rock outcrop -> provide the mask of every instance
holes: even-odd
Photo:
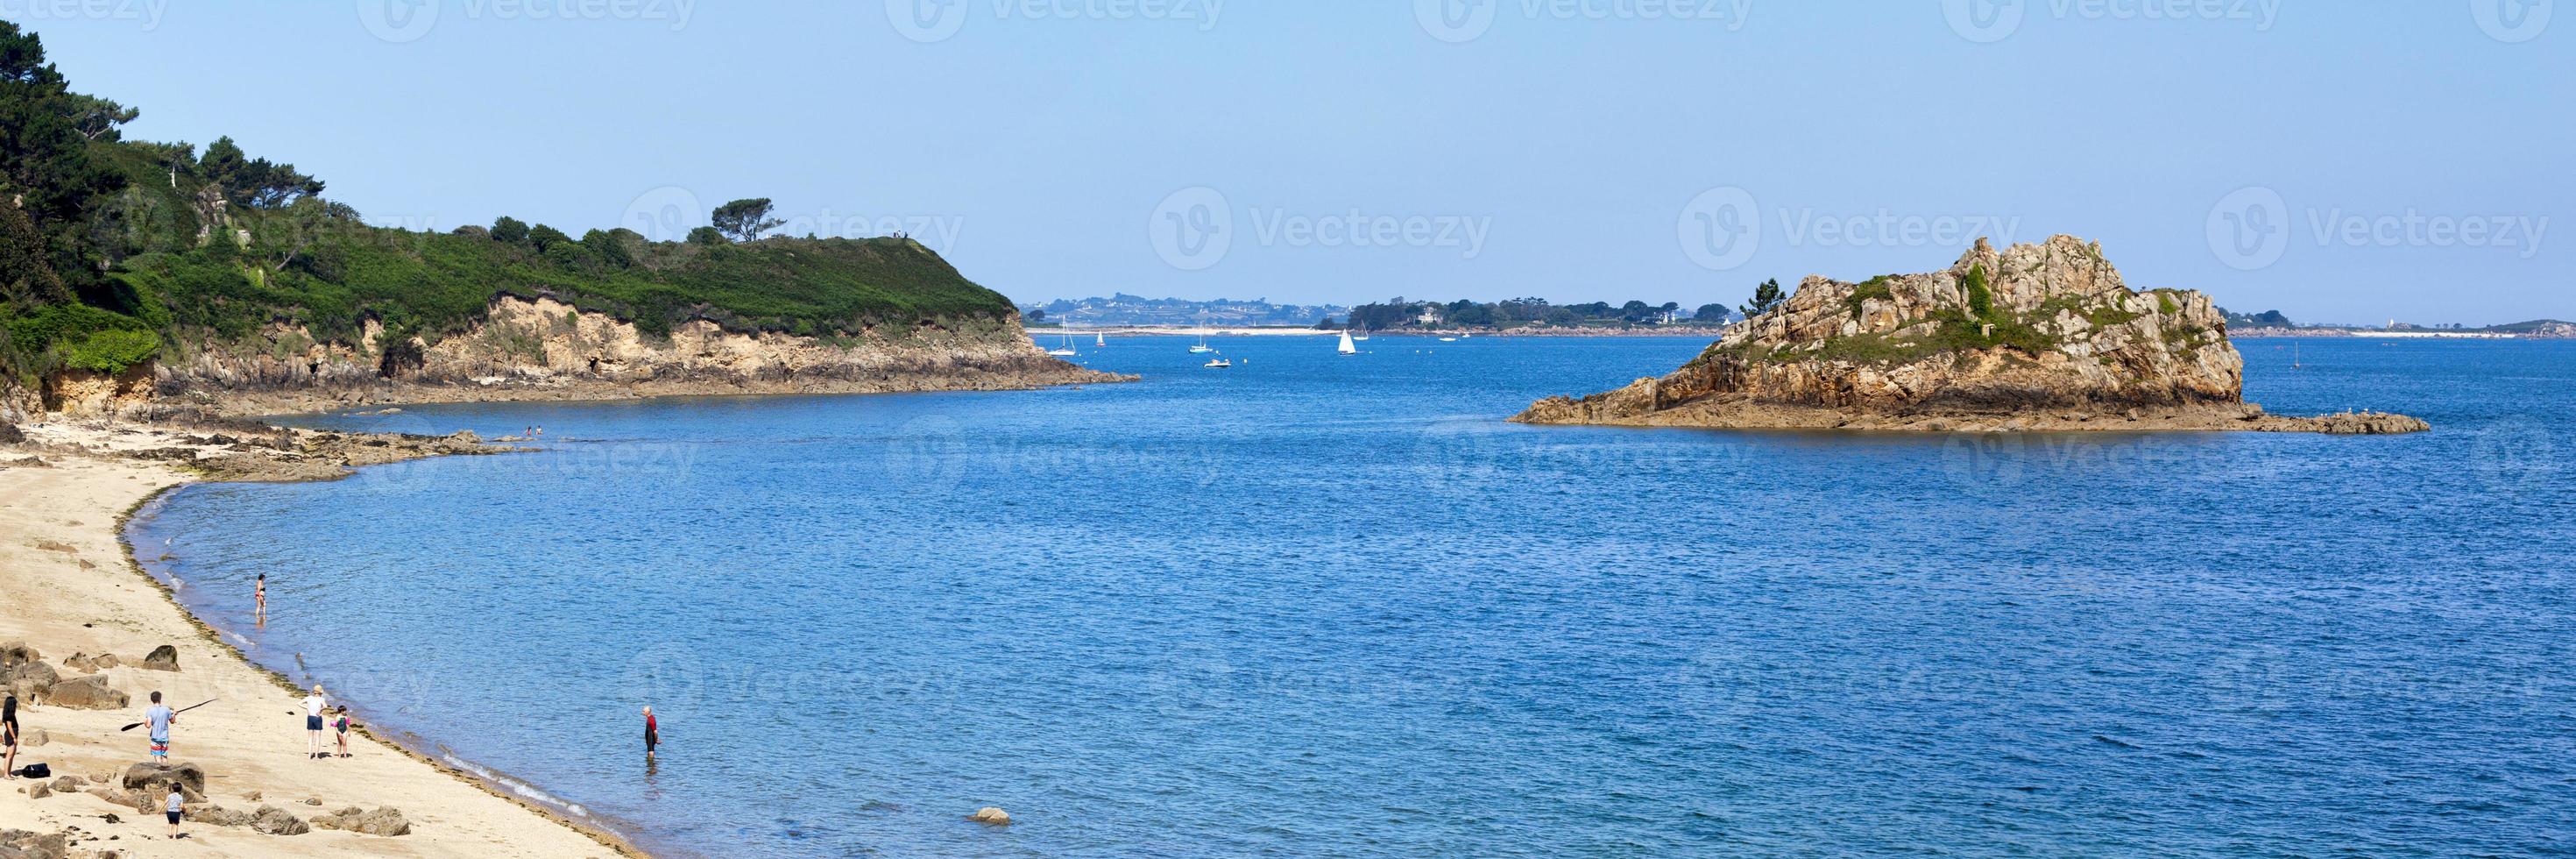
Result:
[[[72,709],[107,710],[126,708],[130,702],[128,694],[109,685],[107,675],[93,674],[53,683],[44,691],[43,702],[50,705]]]
[[[155,390],[163,399],[242,404],[241,413],[368,403],[549,399],[597,399],[674,394],[871,392],[1006,389],[1131,379],[1093,371],[1048,356],[1030,340],[1016,318],[959,317],[815,338],[779,332],[748,333],[700,319],[673,326],[666,337],[647,334],[632,323],[541,296],[497,298],[470,330],[440,338],[394,337],[371,319],[353,343],[317,337],[306,328],[278,323],[237,342],[191,344],[152,369]]]
[[[408,835],[411,830],[410,824],[399,809],[384,806],[371,812],[353,806],[343,808],[329,815],[314,817],[310,822],[312,828],[350,831],[370,835],[389,837]]]
[[[171,672],[179,672],[178,651],[174,645],[163,644],[148,653],[139,664],[141,669]]]
[[[2131,291],[2097,245],[2064,235],[1999,251],[1983,240],[1944,272],[1883,276],[1856,283],[1810,275],[1782,305],[1730,327],[1722,338],[1674,373],[1587,397],[1542,399],[1512,420],[1525,423],[1666,426],[1920,430],[2089,430],[2220,429],[2370,433],[2421,431],[2423,422],[2398,415],[2352,414],[2313,419],[2272,416],[2242,400],[2242,360],[2226,337],[2225,318],[2205,294],[2179,290]]]

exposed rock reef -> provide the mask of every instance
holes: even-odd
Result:
[[[1956,431],[1993,430],[2254,430],[2369,434],[2423,431],[2425,422],[2398,414],[2350,413],[2314,418],[2277,417],[2242,399],[2242,359],[2227,339],[2224,316],[2205,294],[2180,290],[2131,291],[2095,244],[2065,235],[1997,251],[1983,239],[1946,271],[1884,276],[1854,284],[1810,275],[1782,305],[1729,327],[1721,339],[1670,375],[1578,399],[1557,397],[1539,401],[1512,420],[1541,424]]]
[[[484,318],[467,332],[436,339],[392,336],[371,320],[355,343],[318,339],[304,327],[276,324],[240,341],[185,344],[164,361],[114,376],[69,371],[47,381],[39,410],[77,415],[128,412],[156,399],[240,414],[314,410],[373,403],[508,400],[607,399],[662,395],[772,393],[851,393],[1013,389],[1133,379],[1083,368],[1048,356],[1030,340],[1015,318],[947,317],[896,330],[871,329],[854,335],[816,337],[728,330],[709,320],[674,325],[667,337],[648,336],[629,321],[581,311],[554,298],[505,296],[488,307]]]

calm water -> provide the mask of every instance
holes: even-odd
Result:
[[[1224,340],[1235,370],[1201,370],[1181,339],[1115,341],[1082,362],[1146,375],[1140,384],[1022,393],[429,407],[329,424],[416,432],[545,430],[545,452],[388,465],[335,484],[192,486],[135,526],[138,546],[168,545],[192,608],[252,640],[255,659],[352,696],[370,717],[527,780],[671,852],[721,855],[1682,854],[2497,854],[2576,850],[2576,598],[2567,572],[2576,538],[2576,343],[2303,341],[2295,372],[2284,341],[2246,340],[2250,397],[2284,413],[2391,407],[2430,419],[2436,433],[2379,439],[2294,435],[1904,436],[1517,427],[1500,421],[1538,395],[1602,389],[1677,366],[1699,340],[1432,340],[1378,337],[1350,359],[1319,338]],[[248,629],[249,578],[271,573],[275,621]],[[657,769],[642,760],[638,707],[659,714],[666,744]],[[983,804],[1007,807],[1019,825],[988,830],[961,817]]]

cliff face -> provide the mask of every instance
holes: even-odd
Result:
[[[272,324],[251,339],[193,344],[153,370],[154,389],[165,399],[258,410],[375,402],[606,398],[676,394],[751,393],[831,393],[1014,388],[1123,379],[1055,360],[1033,344],[1013,316],[944,318],[903,329],[824,338],[730,331],[703,319],[674,326],[668,338],[647,337],[630,322],[576,309],[555,299],[507,296],[494,302],[471,329],[433,342],[417,337],[395,340],[370,320],[356,343],[318,340],[304,327]]]
[[[1947,270],[1846,282],[1810,275],[1781,306],[1730,327],[1720,340],[1674,373],[1579,399],[1559,397],[1538,402],[1513,420],[1528,423],[1916,429],[1993,428],[2207,428],[2292,429],[2242,401],[2242,359],[2226,339],[2224,316],[2206,295],[2180,290],[2131,291],[2095,244],[2063,235],[1998,251],[1982,240]]]

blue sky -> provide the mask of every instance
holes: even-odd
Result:
[[[1393,296],[1740,302],[1759,279],[1929,270],[1946,265],[1978,233],[2031,242],[2061,231],[2100,241],[2134,286],[2201,288],[2236,310],[2282,309],[2303,320],[2485,323],[2576,315],[2575,16],[2529,0],[1888,0],[1868,3],[1761,0],[873,0],[717,4],[690,0],[372,0],[234,3],[157,0],[0,0],[0,14],[38,32],[76,86],[143,109],[128,136],[201,142],[229,133],[254,154],[297,163],[377,222],[450,228],[507,214],[564,228],[678,229],[735,196],[772,196],[796,233],[877,234],[901,228],[946,253],[968,276],[1024,301],[1112,293],[1349,303]]]

